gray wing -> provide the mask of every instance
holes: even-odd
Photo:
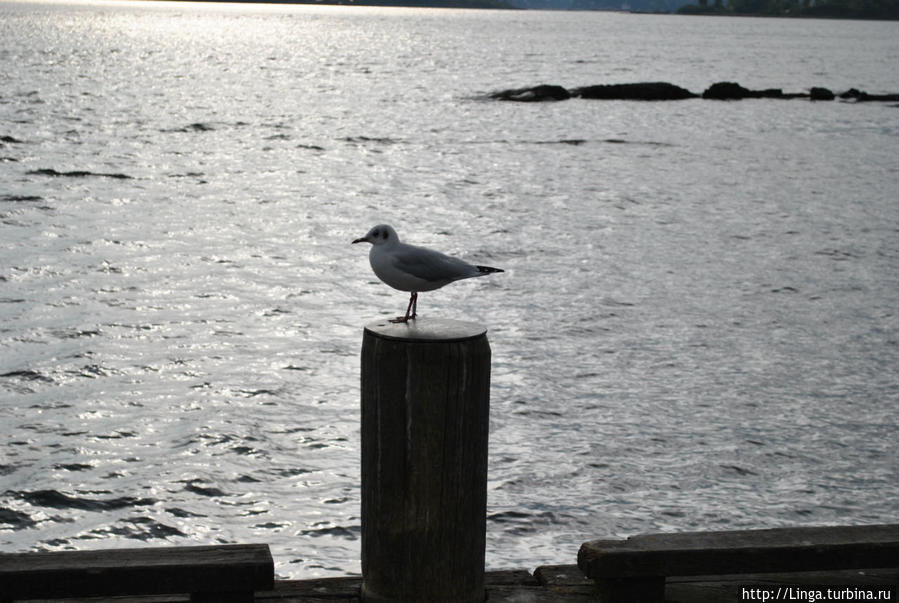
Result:
[[[417,278],[434,283],[447,283],[460,279],[478,276],[480,273],[476,267],[460,259],[448,256],[436,251],[420,247],[405,244],[401,244],[401,247],[394,252],[394,265],[399,269]]]

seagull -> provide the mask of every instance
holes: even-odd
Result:
[[[483,276],[504,271],[497,268],[470,264],[460,259],[448,256],[437,251],[401,242],[396,232],[391,226],[382,224],[372,227],[365,236],[352,241],[352,243],[369,242],[372,246],[369,253],[370,265],[378,278],[390,287],[411,293],[410,300],[405,315],[390,320],[395,323],[405,323],[416,318],[418,292],[435,290],[457,280]]]

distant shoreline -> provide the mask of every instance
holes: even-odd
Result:
[[[872,14],[871,9],[863,7],[855,8],[853,4],[846,5],[824,4],[802,8],[795,4],[785,9],[746,11],[732,8],[733,0],[728,0],[728,6],[705,6],[694,4],[687,4],[674,11],[660,11],[633,9],[592,8],[562,9],[545,8],[531,9],[516,6],[503,0],[175,0],[180,1],[241,3],[252,4],[283,4],[345,6],[469,9],[518,10],[547,10],[563,12],[611,12],[647,15],[670,15],[740,17],[755,17],[870,20],[899,20],[899,0],[893,0],[893,6],[881,7],[880,12]]]
[[[425,8],[481,9],[514,10],[522,10],[501,0],[176,0],[180,1],[241,3],[252,4],[288,4],[311,5],[359,6]]]
[[[845,4],[838,4],[831,1],[803,6],[794,1],[784,6],[773,1],[729,0],[728,6],[706,6],[694,4],[687,4],[677,9],[676,14],[694,16],[763,17],[807,19],[811,18],[822,19],[841,19],[886,21],[899,20],[899,0],[894,0],[875,9],[856,1],[851,1]],[[752,10],[747,10],[750,2],[752,2]]]

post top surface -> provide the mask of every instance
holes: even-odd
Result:
[[[385,319],[366,324],[364,329],[372,334],[383,338],[406,341],[434,342],[439,341],[458,341],[477,338],[487,333],[487,328],[476,323],[449,319],[433,318],[418,318],[405,323],[393,323]]]

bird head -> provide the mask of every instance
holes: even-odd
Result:
[[[372,227],[365,236],[352,241],[352,243],[368,242],[375,246],[398,242],[398,237],[395,231],[391,226],[382,224]]]

